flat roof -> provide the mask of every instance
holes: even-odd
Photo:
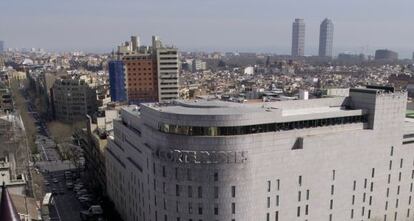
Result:
[[[272,102],[240,103],[231,102],[216,100],[178,100],[168,104],[154,103],[149,103],[141,104],[141,106],[145,107],[164,113],[182,115],[216,115],[220,116],[227,115],[256,114],[254,113],[267,113],[269,114],[273,112],[282,116],[288,116],[329,113],[338,112],[338,113],[350,111],[344,108],[343,102],[345,97],[340,98],[325,98],[306,100],[276,101]],[[129,112],[134,112],[135,108],[129,107],[125,109]]]

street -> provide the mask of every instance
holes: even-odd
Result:
[[[44,189],[46,193],[53,192],[54,205],[49,208],[51,220],[66,221],[81,221],[80,217],[81,205],[77,199],[75,193],[71,190],[67,189],[65,175],[65,171],[73,171],[74,167],[70,161],[62,161],[58,152],[56,149],[56,144],[50,137],[50,135],[45,123],[36,111],[35,106],[30,99],[27,90],[21,90],[24,97],[26,99],[28,111],[35,122],[37,130],[36,140],[35,142],[38,147],[41,158],[35,165],[43,175],[44,179]]]

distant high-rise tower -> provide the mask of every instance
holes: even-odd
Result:
[[[4,41],[0,41],[0,53],[3,53],[4,51]]]
[[[292,26],[292,48],[291,55],[294,56],[304,56],[305,40],[305,23],[303,19],[295,19]]]
[[[133,51],[138,51],[138,49],[140,46],[140,40],[138,36],[131,36],[131,40],[132,48]]]
[[[322,22],[320,26],[320,30],[319,47],[319,56],[322,57],[332,57],[333,40],[333,36],[334,26],[331,20],[326,18]]]

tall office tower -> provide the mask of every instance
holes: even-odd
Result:
[[[158,84],[157,69],[153,58],[151,54],[136,54],[134,55],[124,56],[122,60],[125,66],[125,71],[127,78],[125,79],[128,99],[129,103],[138,104],[144,102],[158,102]]]
[[[153,36],[153,47],[153,57],[156,64],[157,69],[158,87],[158,98],[159,102],[168,101],[178,99],[179,95],[179,57],[177,48],[164,46],[157,36]]]
[[[296,57],[297,56],[304,56],[305,42],[305,23],[303,19],[295,19],[295,22],[293,22],[292,29],[292,48],[291,55]]]
[[[322,57],[332,57],[333,43],[333,38],[334,26],[331,20],[326,18],[322,22],[320,26],[319,46],[319,56]]]
[[[108,62],[110,89],[111,100],[114,101],[118,101],[120,102],[127,101],[125,78],[124,66],[123,61],[117,60],[113,60]]]
[[[139,109],[132,106],[121,110],[121,117],[114,121],[114,137],[109,138],[106,156],[107,192],[125,221],[140,220],[235,220],[243,221],[276,220],[412,220],[414,216],[412,205],[413,186],[414,124],[411,120],[405,121],[407,92],[395,92],[391,87],[368,87],[349,90],[349,96],[304,100],[241,104],[215,101],[179,101],[168,105],[152,104],[141,104]]]
[[[152,36],[152,49],[154,50],[158,48],[161,48],[162,47],[162,43],[160,39],[159,40],[159,36]]]
[[[140,40],[138,36],[131,36],[131,38],[132,50],[137,52],[140,46]]]
[[[4,41],[0,41],[0,53],[3,53],[4,51]]]

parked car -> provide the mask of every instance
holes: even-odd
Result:
[[[67,189],[73,189],[73,183],[69,182],[67,182],[66,185]]]
[[[84,195],[88,193],[86,189],[82,189],[80,190],[76,193],[77,198],[78,197],[82,195]]]
[[[85,210],[80,212],[80,216],[82,220],[88,220],[93,218],[97,219],[101,217],[103,215],[103,211],[100,205],[91,205],[88,210]]]

